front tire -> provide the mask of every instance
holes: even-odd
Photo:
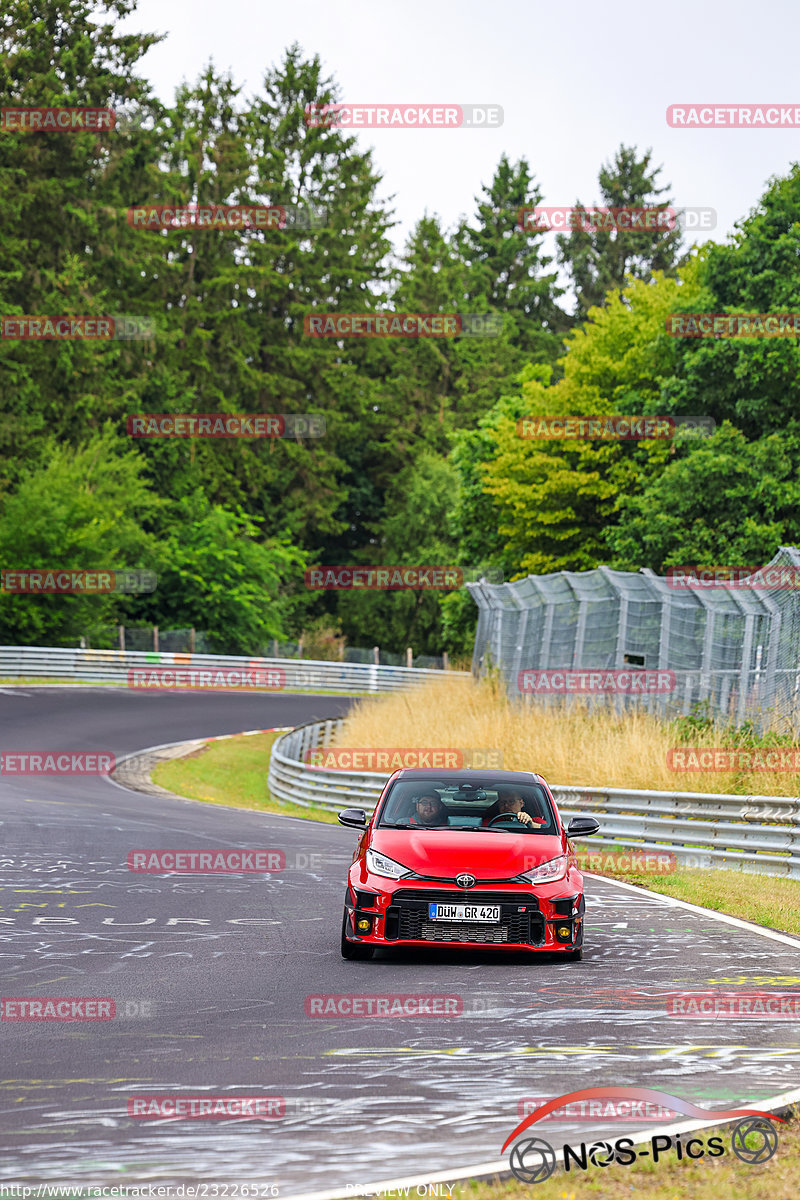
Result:
[[[371,959],[374,953],[374,947],[352,942],[347,938],[346,934],[348,914],[346,907],[343,916],[341,935],[341,955],[345,960],[365,961]]]

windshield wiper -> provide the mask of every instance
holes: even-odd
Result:
[[[522,824],[515,828],[507,828],[497,825],[489,827],[482,827],[482,831],[489,832],[502,832],[516,834],[522,832],[530,832],[530,828]]]

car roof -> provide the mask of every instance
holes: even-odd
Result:
[[[466,768],[445,768],[441,769],[425,768],[402,768],[395,774],[395,780],[451,782],[455,784],[468,782],[490,787],[495,784],[515,784],[520,785],[544,782],[541,776],[531,771],[505,771],[494,769]]]

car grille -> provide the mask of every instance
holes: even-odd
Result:
[[[504,943],[515,938],[510,939],[508,926],[498,925],[459,923],[452,924],[421,921],[420,933],[399,936],[419,937],[423,940],[436,942],[436,941],[491,944]]]
[[[505,894],[471,891],[448,892],[441,890],[430,892],[420,890],[404,889],[394,893],[392,903],[386,911],[385,924],[385,936],[387,940],[408,940],[455,943],[540,945],[544,943],[544,923],[535,897],[523,894]],[[500,924],[481,922],[441,922],[428,920],[428,906],[430,902],[456,903],[500,904]],[[523,905],[526,911],[518,912]]]

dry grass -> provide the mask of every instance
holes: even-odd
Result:
[[[337,744],[350,747],[491,748],[502,750],[504,769],[539,771],[550,783],[666,790],[784,795],[800,795],[800,774],[783,771],[730,772],[674,771],[667,767],[667,750],[682,743],[674,727],[640,710],[619,716],[610,709],[589,710],[588,706],[555,707],[509,699],[502,686],[492,680],[455,679],[433,682],[409,693],[398,693],[359,701],[352,710]],[[720,746],[721,733],[705,729],[691,736],[692,746]]]

